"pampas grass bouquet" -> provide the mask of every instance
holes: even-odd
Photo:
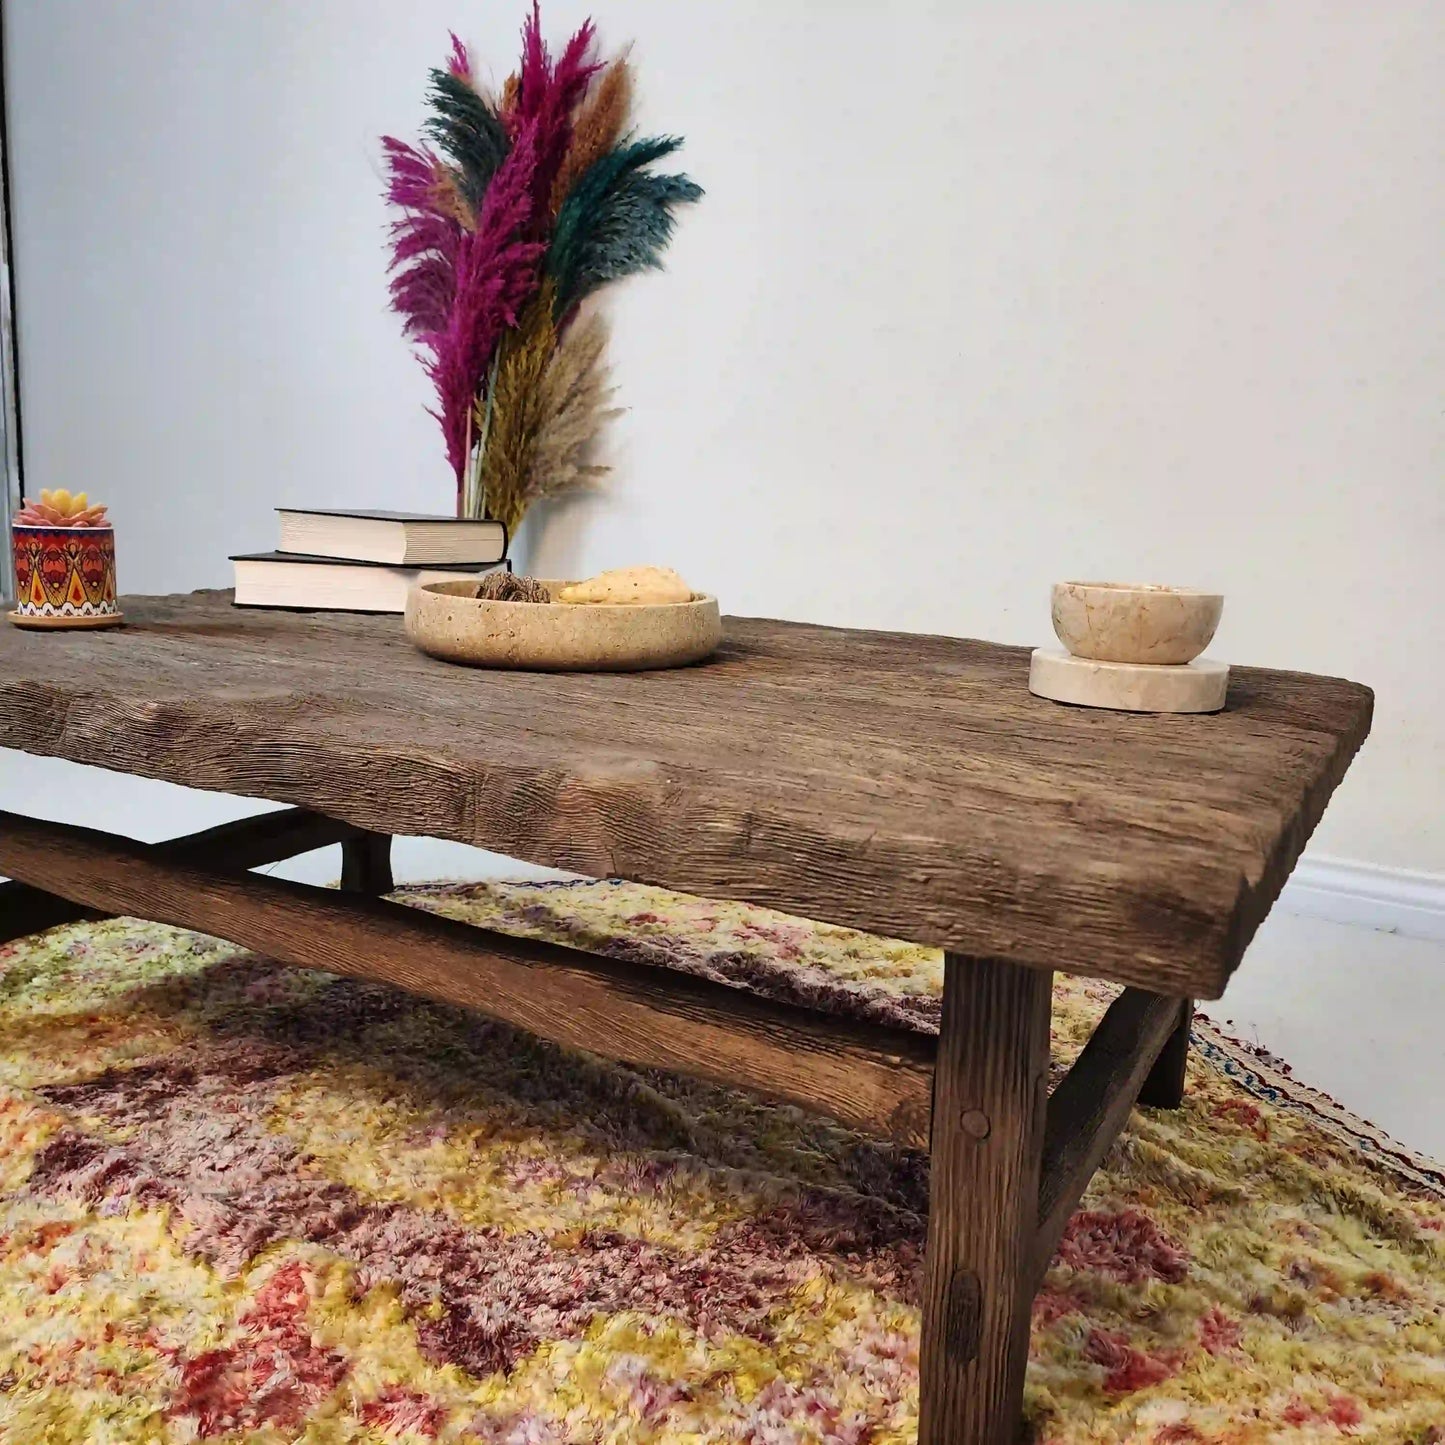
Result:
[[[448,64],[431,72],[422,143],[383,137],[391,227],[391,301],[432,382],[459,517],[493,517],[513,532],[533,502],[583,486],[604,470],[589,459],[594,438],[612,412],[606,360],[607,326],[593,298],[609,282],[661,264],[679,206],[697,201],[703,191],[686,175],[659,172],[655,167],[682,145],[676,136],[638,137],[631,129],[633,78],[625,53],[608,61],[596,56],[594,24],[585,22],[554,58],[543,38],[536,4],[522,29],[522,51],[517,67],[495,95],[478,81],[468,49],[454,34]]]

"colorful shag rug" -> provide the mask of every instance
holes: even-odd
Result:
[[[123,920],[66,928],[0,949],[0,1441],[30,1442],[586,1442],[912,1445],[918,1413],[918,1290],[926,1210],[926,1160],[746,1095],[566,1053],[472,1014],[363,982],[282,967],[197,934]],[[1181,1113],[1138,1112],[1071,1225],[1036,1305],[1026,1407],[1039,1442],[1445,1442],[1445,1186],[1439,1173],[1200,1019]],[[443,886],[409,891],[408,901],[477,922],[678,967],[836,1010],[932,1028],[942,971],[937,953],[757,910],[603,882],[554,886]],[[1066,1064],[1108,1001],[1108,990],[1061,980],[1053,1012],[1057,1066]]]

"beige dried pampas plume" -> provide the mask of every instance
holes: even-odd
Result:
[[[607,467],[589,462],[590,445],[604,423],[621,413],[608,405],[612,397],[605,357],[610,332],[606,317],[599,309],[584,310],[566,330],[541,379],[539,402],[540,423],[533,447],[526,478],[526,493],[530,501],[567,491],[605,474]]]
[[[608,470],[588,460],[590,445],[603,423],[619,413],[607,405],[612,395],[604,359],[608,336],[607,322],[599,311],[585,308],[558,335],[551,313],[554,294],[549,281],[529,305],[516,332],[505,341],[484,424],[483,484],[487,513],[514,531],[533,502],[591,482]]]

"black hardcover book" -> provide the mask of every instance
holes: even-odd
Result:
[[[415,586],[437,581],[472,578],[496,569],[497,563],[458,567],[403,567],[362,560],[340,560],[330,557],[280,552],[234,555],[235,583],[234,602],[236,606],[314,610],[336,610],[399,614],[404,612],[407,593]]]
[[[481,566],[501,561],[507,554],[508,536],[501,522],[379,510],[338,510],[277,508],[280,518],[279,551],[309,556],[381,563],[398,566]]]

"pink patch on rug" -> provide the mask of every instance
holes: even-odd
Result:
[[[37,1254],[46,1253],[59,1241],[71,1235],[79,1226],[75,1221],[47,1221],[34,1228],[29,1234],[27,1240],[30,1248]]]
[[[1340,1396],[1332,1400],[1326,1417],[1330,1423],[1343,1427],[1350,1427],[1364,1423],[1364,1415],[1359,1403],[1350,1397]]]
[[[746,920],[738,926],[737,931],[740,936],[765,942],[776,948],[780,958],[791,961],[802,957],[802,951],[799,941],[807,936],[805,931],[781,926],[769,926]]]
[[[168,1417],[192,1419],[199,1438],[270,1425],[282,1429],[296,1428],[335,1387],[347,1370],[341,1354],[316,1347],[302,1322],[310,1301],[307,1273],[297,1261],[283,1266],[273,1275],[238,1321],[244,1333],[236,1345],[177,1360],[181,1386],[166,1412]]]
[[[667,1379],[650,1369],[640,1357],[628,1355],[611,1364],[604,1373],[609,1391],[620,1394],[625,1391],[627,1414],[640,1422],[657,1423],[664,1421],[674,1405],[691,1398],[691,1389],[684,1382]]]
[[[1179,1355],[1171,1351],[1153,1355],[1131,1347],[1123,1336],[1111,1331],[1092,1329],[1083,1352],[1091,1362],[1104,1366],[1107,1371],[1103,1386],[1106,1393],[1113,1395],[1127,1394],[1158,1383],[1176,1373],[1179,1367]]]
[[[1127,1209],[1116,1214],[1099,1211],[1079,1211],[1069,1222],[1054,1261],[1080,1271],[1096,1271],[1125,1283],[1138,1284],[1152,1277],[1168,1283],[1179,1283],[1186,1277],[1190,1256],[1143,1211]]]
[[[1268,1126],[1260,1109],[1254,1103],[1240,1099],[1227,1099],[1215,1106],[1212,1111],[1214,1117],[1238,1123],[1262,1141],[1267,1140],[1269,1136]]]
[[[1086,1307],[1085,1303],[1068,1291],[1043,1288],[1035,1297],[1032,1308],[1032,1321],[1035,1326],[1048,1326],[1067,1316],[1083,1312]]]
[[[528,1407],[519,1413],[498,1417],[479,1414],[472,1419],[463,1438],[470,1445],[568,1445],[574,1437],[569,1433],[564,1434],[566,1426]]]
[[[429,1397],[394,1386],[375,1399],[365,1403],[359,1412],[362,1422],[387,1434],[400,1435],[408,1432],[436,1439],[446,1419],[447,1411]]]
[[[1239,1347],[1242,1335],[1242,1328],[1239,1322],[1226,1314],[1219,1306],[1215,1305],[1199,1320],[1198,1335],[1201,1347],[1211,1355],[1216,1356],[1231,1352]]]
[[[1375,1297],[1397,1303],[1411,1300],[1411,1294],[1407,1287],[1393,1275],[1386,1271],[1372,1271],[1361,1280],[1362,1289]]]
[[[739,1439],[763,1445],[799,1437],[795,1422],[806,1421],[815,1437],[832,1445],[871,1445],[877,1434],[876,1425],[857,1410],[844,1410],[815,1386],[798,1384],[782,1379],[773,1379],[750,1401],[746,1432]]]
[[[1335,1396],[1323,1410],[1310,1405],[1297,1397],[1293,1398],[1281,1418],[1284,1423],[1292,1425],[1329,1424],[1344,1428],[1355,1426],[1364,1423],[1364,1415],[1358,1403],[1348,1396]]]

